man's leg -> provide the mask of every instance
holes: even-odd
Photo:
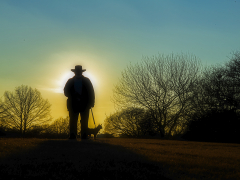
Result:
[[[76,139],[77,133],[77,124],[79,113],[80,112],[75,113],[77,112],[69,111],[70,123],[69,121],[70,133],[70,139]]]
[[[84,110],[86,111],[80,112],[81,118],[81,139],[86,139],[87,137],[88,123],[89,113],[89,109]]]

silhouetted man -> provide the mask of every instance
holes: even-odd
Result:
[[[88,120],[89,116],[89,111],[93,106],[94,108],[95,99],[94,90],[91,81],[87,78],[82,75],[82,71],[83,72],[87,70],[83,69],[82,70],[82,66],[76,64],[75,69],[70,69],[75,73],[74,77],[69,79],[66,84],[64,88],[64,95],[68,97],[67,102],[67,107],[69,112],[70,122],[70,135],[69,139],[76,139],[77,131],[77,123],[79,114],[80,112],[81,118],[81,139],[87,139]]]

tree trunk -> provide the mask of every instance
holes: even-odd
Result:
[[[23,136],[25,136],[26,128],[26,120],[24,120],[24,125]]]
[[[161,135],[161,136],[163,139],[165,135],[164,128],[160,128],[159,126],[159,131]]]
[[[20,126],[20,132],[22,135],[23,131],[22,133],[22,128],[23,124],[22,126],[23,119],[22,121],[22,116],[21,114],[20,121],[21,119]]]

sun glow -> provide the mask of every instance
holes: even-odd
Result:
[[[88,78],[89,78],[95,88],[96,84],[97,86],[97,81],[95,77],[97,76],[95,76],[91,73],[89,71],[85,71],[84,73],[83,71],[83,75]]]
[[[63,90],[67,81],[74,76],[74,73],[70,71],[65,73],[64,73],[60,79],[56,81],[57,87],[57,88],[53,90],[56,93],[63,93]],[[85,71],[87,72],[83,72],[83,76],[87,77],[88,78],[89,78],[95,88],[96,84],[96,79],[94,75],[89,72]]]

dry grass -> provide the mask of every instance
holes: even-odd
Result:
[[[240,144],[234,144],[214,143],[194,142],[169,140],[147,139],[136,139],[100,138],[95,141],[91,140],[87,141],[51,140],[37,139],[20,139],[2,138],[0,141],[0,178],[6,176],[4,179],[18,179],[22,178],[27,179],[97,179],[150,179],[156,176],[163,179],[162,175],[171,179],[240,179]]]
[[[71,180],[78,179],[110,179],[108,180],[117,179],[148,179],[157,176],[163,179],[161,170],[159,167],[142,156],[132,152],[122,147],[98,142],[92,140],[86,141],[54,140],[28,139],[0,139],[0,180],[2,176],[5,179],[37,179],[41,180],[46,179],[67,179]]]
[[[143,155],[147,157],[151,160],[159,163],[163,165],[163,168],[167,170],[165,175],[172,179],[240,179],[240,144],[215,143],[203,142],[178,141],[170,140],[148,139],[98,139],[99,142],[107,143],[116,145],[120,145],[137,153]]]

